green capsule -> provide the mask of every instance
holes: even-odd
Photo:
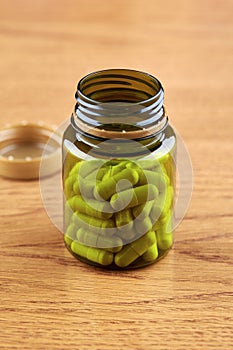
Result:
[[[175,160],[172,156],[171,154],[170,154],[165,162],[163,162],[162,166],[164,166],[164,168],[168,176],[172,179],[173,175],[174,176],[176,164],[175,166]]]
[[[157,241],[155,233],[154,232],[155,238],[155,243],[147,249],[147,250],[142,256],[143,260],[147,262],[153,261],[157,259],[158,257],[158,252]]]
[[[160,172],[162,170],[160,170],[163,165],[169,158],[169,153],[162,155],[157,155],[157,157],[153,159],[140,159],[136,161],[136,163],[139,167],[143,169],[156,171]]]
[[[77,241],[73,241],[71,244],[71,250],[76,254],[82,257],[91,261],[105,266],[110,265],[112,264],[113,260],[113,253],[97,248],[89,247],[79,243]]]
[[[104,164],[102,160],[92,160],[90,161],[84,161],[81,167],[80,166],[78,181],[79,179],[79,184],[78,184],[82,191],[90,191],[93,198],[93,191],[94,187],[102,178],[106,171],[106,167],[104,167],[98,168],[103,164]],[[90,190],[89,188],[91,188],[91,192]]]
[[[170,154],[168,153],[161,155],[157,157],[157,161],[161,164],[161,163],[164,164],[165,163],[169,160]]]
[[[102,180],[104,175],[105,175],[107,168],[106,166],[103,166],[99,169],[98,170],[96,174],[96,179],[95,179],[97,182]]]
[[[129,162],[126,160],[122,161],[119,164],[112,166],[112,170],[111,175],[113,176],[120,172],[121,171],[125,168],[126,168],[126,164]]]
[[[80,183],[79,179],[76,179],[74,183],[73,184],[73,193],[75,194],[79,194],[80,196],[81,192],[80,187]]]
[[[169,210],[166,215],[162,217],[161,214],[158,220],[156,221],[152,221],[153,225],[152,227],[154,231],[157,231],[162,226],[167,223],[171,222],[172,218],[172,212],[173,211]]]
[[[168,225],[167,228],[170,227],[169,225],[172,223],[172,210],[169,210],[166,215],[167,216],[161,216],[159,221],[161,221],[159,222],[163,225],[166,224]],[[170,228],[167,230],[173,231],[172,230],[172,229],[170,230]]]
[[[100,159],[97,159],[93,160],[87,160],[83,161],[81,166],[79,168],[79,175],[84,179],[89,176],[92,176],[93,172],[95,175],[95,171],[99,168],[104,164],[104,161]],[[91,177],[90,181],[92,179]]]
[[[153,223],[152,228],[152,230],[156,231],[161,227],[161,223],[158,219],[157,221]]]
[[[126,210],[119,212],[115,213],[115,217],[116,225],[119,231],[117,234],[117,235],[123,239],[125,243],[131,242],[134,237],[135,237],[136,233],[136,232],[134,228],[134,223],[132,214],[130,209],[126,209]]]
[[[133,226],[133,218],[132,213],[130,209],[126,209],[126,210],[118,212],[115,213],[115,217],[116,225],[120,231],[123,227],[124,230],[124,225],[127,225],[127,230],[131,230]]]
[[[154,178],[156,173],[153,171],[147,170],[140,168],[137,169],[139,176],[138,184],[139,186],[150,183],[152,184],[155,184]]]
[[[174,191],[172,186],[169,186],[166,191],[165,193],[159,195],[154,202],[151,210],[150,215],[151,219],[154,224],[159,220],[161,223],[161,219],[162,219],[167,216],[167,215],[170,211],[170,209],[172,206],[173,201],[173,197]],[[153,228],[155,229],[158,227],[159,223]]]
[[[99,234],[95,232],[89,231],[87,231],[84,227],[83,229],[82,227],[77,230],[76,237],[77,241],[81,244],[85,244],[83,245],[99,248],[101,247],[98,247],[97,242]]]
[[[98,247],[104,249],[113,253],[117,253],[118,252],[122,249],[123,245],[122,239],[119,237],[114,237],[116,236],[111,237],[107,237],[99,235],[98,238],[97,243]]]
[[[97,200],[93,199],[88,199],[88,201],[84,200],[81,196],[76,195],[71,198],[68,202],[73,211],[89,215],[90,216],[101,219],[109,219],[112,215],[112,210],[110,204],[107,202],[98,202]]]
[[[171,207],[173,202],[174,192],[174,191],[172,186],[168,186],[167,190],[165,194],[165,198],[161,216],[163,217],[167,215],[167,213]]]
[[[139,255],[140,257],[153,243],[154,245],[155,239],[155,235],[153,231],[149,231],[144,235],[136,240],[130,244],[131,246]]]
[[[167,186],[169,185],[171,181],[170,180],[169,174],[168,174],[164,164],[161,164],[160,169],[162,175],[163,175],[165,182]]]
[[[153,225],[152,224],[151,219],[148,217],[147,217],[143,220],[135,220],[135,224],[136,232],[141,235],[151,230]]]
[[[163,219],[163,222],[161,222],[160,226],[157,230],[156,233],[158,248],[162,250],[166,250],[171,248],[173,243],[173,235],[172,231],[173,227],[173,222],[171,212]]]
[[[156,221],[160,218],[162,210],[162,205],[159,204],[161,203],[158,203],[154,202],[151,209],[150,215],[151,219],[155,222]]]
[[[160,201],[160,199],[159,197],[157,201],[157,198],[153,203],[150,213],[150,216],[152,224],[155,225],[161,217],[161,215],[164,203],[164,199]]]
[[[98,199],[101,197],[105,200],[107,200],[116,192],[116,188],[118,181],[126,179],[127,180],[125,188],[129,188],[128,180],[134,186],[137,182],[139,177],[137,172],[133,170],[125,169],[115,175],[97,184],[94,193],[95,198]]]
[[[153,245],[155,241],[155,236],[153,231],[147,233],[143,236],[131,243],[125,246],[120,252],[115,255],[115,264],[120,267],[127,267],[139,257],[145,253],[151,245]]]
[[[155,173],[154,180],[156,182],[154,182],[158,188],[158,189],[160,193],[164,193],[169,185],[170,181],[168,175],[167,177],[166,173],[162,172],[160,173]]]
[[[137,206],[148,201],[153,200],[158,196],[158,190],[155,185],[150,184],[146,184],[148,185],[145,185],[129,189],[123,191],[113,195],[111,198],[110,203],[113,209],[117,211]]]
[[[74,241],[68,236],[69,235],[64,234],[64,240],[66,244],[70,247],[72,242]]]
[[[74,193],[73,190],[73,185],[77,178],[77,175],[75,174],[72,175],[66,178],[65,182],[64,183],[64,188],[65,198],[68,199],[72,197]]]
[[[104,249],[111,252],[118,252],[122,249],[123,243],[121,239],[121,238],[115,236],[111,237],[104,236],[90,231],[86,231],[85,229],[81,228],[77,231],[77,239],[79,242],[88,246]]]
[[[70,246],[75,237],[75,235],[76,227],[74,223],[71,223],[66,230],[65,234],[64,235],[64,240],[67,245]]]
[[[156,231],[156,232],[158,247],[161,250],[166,250],[171,248],[173,243],[173,234],[172,232],[166,233],[164,233],[162,228],[161,228]]]
[[[113,166],[110,166],[106,168],[106,171],[103,177],[102,176],[102,181],[104,181],[111,177],[112,167]]]
[[[113,220],[111,219],[105,220],[97,218],[92,217],[81,213],[75,212],[72,217],[73,222],[78,226],[76,227],[82,227],[88,230],[89,230],[110,236],[114,235],[115,232],[116,234],[116,228],[114,231],[115,224]]]
[[[83,161],[78,161],[73,167],[70,171],[69,176],[69,177],[73,175],[76,175],[76,177],[79,171],[80,166],[82,165]]]
[[[80,175],[79,178],[74,182],[73,189],[74,194],[80,194],[86,198],[93,198],[94,196],[94,189],[96,185],[99,181],[96,182],[80,178],[82,177]]]
[[[136,163],[129,160],[128,160],[126,164],[125,163],[125,167],[132,170],[132,169],[137,170],[139,168],[137,164]]]
[[[101,181],[107,170],[105,163],[101,167],[94,170],[84,177],[81,179],[84,179],[84,184],[86,181],[94,183]]]
[[[138,185],[143,185],[148,183],[153,184],[157,187],[160,193],[163,193],[166,189],[167,184],[168,186],[169,180],[169,179],[167,175],[160,171],[161,172],[152,171],[148,170],[144,170],[140,169],[139,171],[138,169],[139,177]]]
[[[151,201],[141,204],[140,205],[133,208],[132,207],[133,216],[139,220],[143,220],[147,217],[149,217],[154,201]]]
[[[72,240],[74,240],[76,236],[76,232],[77,228],[74,222],[71,222],[71,223],[66,230],[65,235],[67,239],[70,238]]]
[[[129,226],[127,225],[132,226],[130,224],[123,226],[119,231],[118,233],[117,231],[117,236],[119,236],[124,242],[124,244],[127,244],[133,241],[137,235],[137,233],[133,226],[132,228],[128,227]]]
[[[167,216],[161,220],[165,220],[163,221],[164,227],[164,231],[168,232],[169,233],[173,231],[173,215],[171,210],[170,212],[168,212]]]
[[[73,211],[69,204],[67,203],[69,202],[65,202],[64,213],[64,224],[66,225],[71,222],[72,214],[73,216]],[[66,229],[66,226],[65,227]]]

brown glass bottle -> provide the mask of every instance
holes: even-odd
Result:
[[[91,73],[79,82],[76,97],[77,102],[69,125],[64,134],[63,141],[63,177],[64,199],[64,239],[67,247],[74,256],[87,263],[106,268],[117,269],[135,268],[147,265],[159,260],[171,249],[173,242],[173,210],[175,187],[175,166],[176,138],[173,130],[169,123],[163,104],[164,94],[163,89],[159,81],[151,75],[138,71],[122,69],[112,69]]]

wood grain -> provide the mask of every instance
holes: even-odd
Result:
[[[63,246],[62,236],[49,220],[41,202],[38,181],[18,182],[1,178],[0,225],[1,264],[0,349],[64,349],[96,350],[125,349],[194,350],[233,349],[232,297],[233,293],[233,261],[232,196],[233,180],[232,149],[233,35],[232,16],[233,6],[231,1],[197,0],[184,1],[96,0],[91,1],[77,0],[58,1],[0,0],[0,77],[1,125],[26,119],[33,122],[41,120],[49,124],[59,124],[71,114],[74,104],[74,94],[77,81],[88,72],[109,67],[128,67],[150,72],[158,77],[165,87],[166,103],[171,122],[181,134],[189,150],[194,169],[194,188],[191,205],[185,218],[176,231],[174,248],[165,259],[152,266],[134,271],[110,272],[87,266],[75,260]]]

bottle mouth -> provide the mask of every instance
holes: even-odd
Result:
[[[72,116],[72,123],[78,128],[80,132],[107,139],[116,138],[124,138],[135,139],[147,137],[162,131],[167,123],[168,119],[163,105],[164,97],[164,90],[159,80],[147,73],[134,70],[124,69],[109,69],[91,73],[83,78],[78,83],[77,91],[75,95],[77,101],[74,112]]]

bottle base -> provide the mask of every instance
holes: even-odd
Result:
[[[166,250],[159,250],[158,252],[158,256],[156,259],[149,261],[144,261],[142,257],[140,257],[134,261],[134,262],[127,266],[123,267],[117,266],[114,262],[108,265],[102,265],[95,262],[87,259],[73,252],[70,246],[70,245],[65,242],[64,243],[67,249],[77,260],[81,261],[81,262],[94,267],[97,267],[103,270],[112,270],[118,271],[138,269],[151,265],[156,263],[162,259],[168,254],[172,247]]]

